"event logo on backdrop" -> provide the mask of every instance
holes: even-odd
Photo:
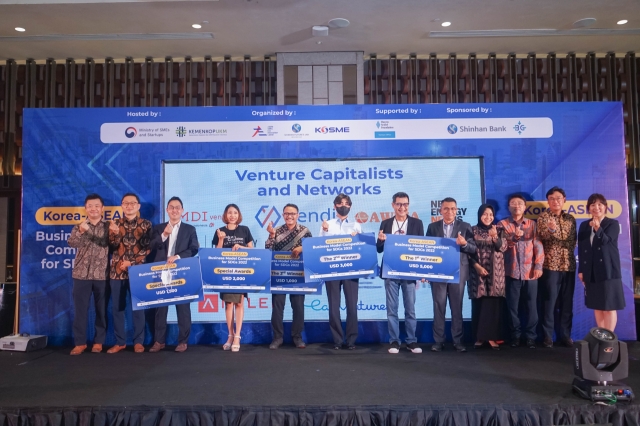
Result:
[[[83,220],[82,202],[87,193],[97,192],[105,198],[105,220],[121,217],[120,201],[123,194],[131,191],[141,196],[141,215],[156,224],[164,221],[166,199],[174,194],[184,199],[184,221],[196,226],[201,247],[210,247],[215,230],[222,226],[223,209],[228,202],[238,204],[258,247],[264,247],[267,225],[282,226],[282,209],[287,202],[300,206],[299,221],[317,235],[323,220],[335,217],[332,200],[340,191],[350,195],[354,203],[349,216],[361,224],[364,232],[377,232],[382,221],[393,216],[391,197],[398,190],[410,194],[409,214],[427,223],[439,220],[441,199],[450,195],[458,200],[458,218],[476,224],[478,206],[485,200],[497,206],[497,218],[508,216],[506,197],[518,191],[529,199],[525,215],[533,219],[546,208],[545,192],[555,184],[567,191],[566,210],[580,222],[588,218],[584,202],[593,191],[603,193],[610,201],[608,214],[621,222],[619,243],[627,308],[621,312],[617,332],[622,339],[635,339],[633,292],[622,112],[620,103],[595,103],[456,105],[390,105],[231,107],[195,108],[25,109],[21,275],[21,331],[49,335],[53,344],[71,343],[71,270],[75,253],[66,243],[73,225]],[[360,279],[359,318],[365,320],[361,339],[365,342],[376,321],[387,321],[383,284],[377,279]],[[225,317],[218,293],[206,292],[204,301],[191,304],[195,322],[221,322]],[[582,292],[575,291],[574,337],[582,337],[594,323],[593,313],[584,307]],[[267,322],[270,316],[270,296],[251,294],[247,301],[246,319]],[[328,321],[326,295],[306,295],[306,320]],[[433,312],[429,284],[419,283],[416,306],[420,319],[431,319]],[[470,318],[469,300],[465,302],[465,317]],[[191,333],[208,337],[211,333]]]

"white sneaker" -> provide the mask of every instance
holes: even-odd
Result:
[[[422,353],[422,349],[416,344],[418,343],[412,342],[414,343],[407,344],[407,349],[411,351],[412,353],[416,353],[417,354]]]
[[[387,351],[391,354],[395,354],[399,353],[400,346],[399,345],[397,342],[392,342],[390,347]]]

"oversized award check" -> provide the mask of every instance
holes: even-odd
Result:
[[[132,305],[132,310],[139,310],[192,302],[204,300],[200,263],[198,258],[191,257],[189,258],[179,259],[172,263],[159,262],[128,267]]]
[[[200,248],[199,255],[201,260],[202,276],[204,283],[204,289],[224,292],[237,293],[241,292],[268,293],[270,289],[272,251],[264,249],[242,249],[234,252],[230,249],[210,248]]]
[[[307,238],[303,240],[304,265],[305,279],[309,281],[320,279],[326,281],[334,280],[363,278],[375,274],[377,266],[377,253],[375,243],[375,235],[371,233],[352,235],[341,235]]]
[[[293,259],[290,252],[273,252],[271,267],[271,293],[278,294],[306,294],[321,295],[324,282],[321,280],[306,282],[304,271],[304,260],[302,255],[297,259]]]
[[[446,238],[403,235],[387,235],[384,247],[384,251],[382,275],[383,278],[412,279],[427,279],[431,281],[444,282],[452,284],[459,283],[460,259],[460,250],[454,239]]]

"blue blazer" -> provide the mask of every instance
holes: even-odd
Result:
[[[176,241],[175,254],[180,256],[180,258],[194,257],[198,253],[199,245],[195,227],[182,221],[180,224]],[[162,238],[162,234],[168,222],[153,226],[150,248],[151,251],[148,257],[148,262],[156,262],[167,261],[169,250],[168,246],[170,238],[167,238],[163,243]]]
[[[578,272],[583,274],[583,280],[585,283],[594,282],[601,282],[613,279],[621,279],[621,273],[620,256],[618,246],[618,238],[620,231],[620,226],[617,220],[605,217],[602,221],[600,227],[594,236],[593,243],[590,242],[591,228],[588,219],[581,223],[578,232],[578,246],[579,260]]]

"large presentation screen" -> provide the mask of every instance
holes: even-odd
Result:
[[[446,197],[456,198],[460,217],[475,218],[477,210],[483,201],[483,169],[481,157],[465,158],[435,158],[339,160],[329,159],[306,161],[204,161],[165,161],[163,169],[163,205],[172,196],[179,196],[184,202],[184,219],[196,227],[201,247],[211,247],[215,230],[225,225],[221,220],[225,206],[231,203],[239,205],[242,216],[242,224],[250,228],[256,247],[263,248],[268,235],[266,229],[271,221],[275,227],[284,224],[282,210],[285,204],[292,203],[299,207],[299,223],[307,227],[315,237],[319,234],[322,221],[334,218],[333,200],[340,192],[349,195],[353,203],[349,217],[360,222],[363,232],[377,234],[382,220],[393,216],[392,197],[396,192],[406,192],[410,198],[409,214],[423,221],[425,230],[430,222],[441,219],[439,209],[441,200]],[[386,309],[384,283],[380,278],[359,280],[359,320],[386,320]],[[270,303],[264,300],[268,295],[249,294],[248,307],[245,311],[245,321],[269,321],[271,314]],[[327,320],[327,295],[306,296],[305,305],[305,320]],[[419,283],[415,313],[418,319],[433,319],[431,293],[426,283]],[[193,320],[199,322],[224,321],[224,309],[198,309],[198,304],[192,304]],[[471,314],[469,301],[465,300],[464,316],[469,319]],[[285,318],[291,319],[290,308],[285,311]]]

